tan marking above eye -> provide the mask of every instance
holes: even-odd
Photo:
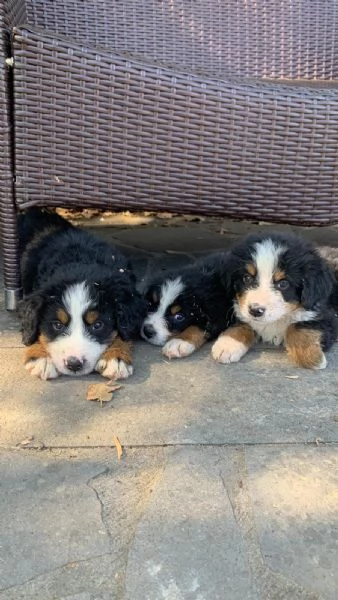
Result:
[[[157,291],[153,291],[152,294],[152,300],[154,304],[157,304],[159,301],[159,299]]]
[[[67,325],[69,323],[70,319],[69,315],[67,313],[64,309],[60,308],[58,308],[56,312],[57,318],[63,325]]]
[[[97,320],[99,316],[99,312],[95,310],[89,310],[85,313],[84,317],[84,321],[89,325],[92,325]]]
[[[280,281],[286,278],[286,273],[282,270],[278,270],[274,272],[273,277],[273,281],[276,282]]]
[[[246,269],[249,274],[253,277],[255,277],[257,274],[257,270],[254,264],[250,263],[246,265]]]
[[[174,315],[178,313],[182,310],[182,307],[179,305],[174,305],[170,307],[170,312],[173,316]]]

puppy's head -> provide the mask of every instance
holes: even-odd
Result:
[[[84,375],[93,371],[98,360],[103,352],[118,334],[124,339],[130,339],[139,328],[144,314],[141,309],[143,304],[138,294],[107,282],[90,283],[84,281],[76,283],[64,284],[50,287],[30,296],[22,302],[18,312],[22,322],[22,339],[24,344],[30,345],[38,341],[42,345],[60,373],[68,375]]]
[[[191,325],[198,325],[203,327],[203,317],[198,297],[192,293],[186,286],[181,277],[169,277],[157,284],[152,284],[147,291],[146,296],[148,304],[148,313],[142,324],[141,333],[142,337],[149,342],[155,345],[164,345],[168,339],[176,334],[181,332]]]
[[[238,244],[233,250],[234,261],[231,276],[235,294],[235,313],[239,319],[253,326],[272,323],[288,317],[291,321],[312,320],[326,303],[333,288],[333,277],[330,270],[311,245],[295,236],[274,234],[262,236],[253,236]]]

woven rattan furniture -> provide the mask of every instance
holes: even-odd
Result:
[[[14,308],[20,288],[17,248],[16,211],[31,205],[185,212],[298,224],[325,224],[338,222],[337,186],[338,170],[338,1],[332,0],[99,0],[0,0],[3,54],[1,77],[1,210],[7,307]]]

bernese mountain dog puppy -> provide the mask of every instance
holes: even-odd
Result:
[[[228,255],[224,253],[218,253],[197,261],[193,264],[180,269],[168,271],[157,276],[151,281],[145,293],[148,306],[148,312],[141,329],[141,336],[149,342],[156,345],[163,346],[162,353],[169,358],[175,358],[186,357],[202,346],[206,341],[215,339],[226,328],[234,322],[234,316],[231,291],[224,285],[221,275],[226,267]]]
[[[337,325],[335,281],[333,270],[328,263],[311,244],[296,236],[276,233],[268,234],[252,235],[239,242],[232,248],[229,269],[223,273],[224,285],[233,291],[236,323],[222,333],[212,347],[213,358],[220,363],[230,363],[239,361],[257,340],[277,345],[284,345],[289,358],[294,365],[311,369],[324,369],[327,363],[325,353],[332,345],[337,337]]]
[[[135,288],[135,279],[128,261],[119,250],[88,232],[77,228],[57,214],[51,211],[32,208],[19,216],[19,228],[22,278],[24,298],[18,310],[22,325],[22,341],[28,347],[25,354],[25,367],[33,375],[45,380],[55,378],[61,375],[85,375],[95,370],[110,379],[127,378],[133,372],[130,341],[138,335],[147,304]]]

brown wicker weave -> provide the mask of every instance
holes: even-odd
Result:
[[[0,16],[3,35],[3,55],[14,57],[14,69],[3,64],[1,77],[2,127],[1,200],[6,287],[9,299],[19,287],[16,246],[15,211],[28,205],[95,207],[200,213],[278,222],[324,225],[338,221],[337,187],[338,133],[338,1],[332,0],[175,0],[0,0]],[[15,139],[11,128],[14,121]]]

